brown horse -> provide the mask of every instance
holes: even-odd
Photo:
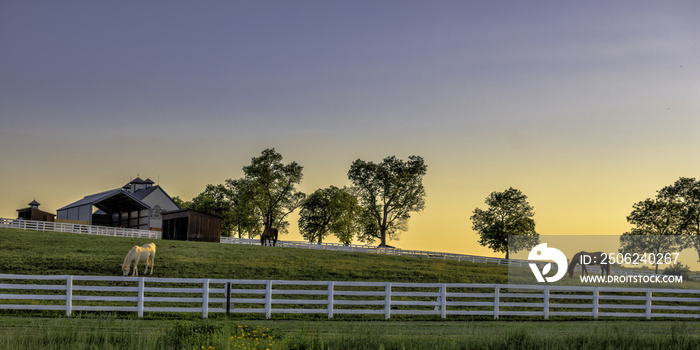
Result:
[[[265,245],[269,242],[271,246],[276,246],[276,244],[278,236],[278,229],[274,228],[268,228],[270,227],[266,228],[265,229],[263,233],[262,233],[260,241],[261,241],[261,245]]]
[[[574,271],[577,264],[581,264],[581,275],[588,275],[586,267],[588,265],[601,265],[601,275],[606,276],[610,275],[610,266],[607,255],[601,252],[588,252],[582,251],[575,254],[571,260],[568,267],[568,273],[571,279],[573,277]]]

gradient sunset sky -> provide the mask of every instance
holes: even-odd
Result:
[[[49,213],[89,194],[120,187],[137,176],[158,181],[168,194],[190,201],[208,185],[242,177],[242,168],[266,148],[275,148],[287,162],[296,161],[305,168],[301,190],[308,194],[321,187],[350,185],[346,174],[355,158],[380,162],[386,156],[420,155],[426,160],[426,210],[410,218],[408,231],[391,244],[401,248],[496,256],[489,249],[479,246],[469,217],[491,192],[514,187],[523,192],[535,209],[536,230],[543,235],[620,235],[631,228],[625,219],[635,203],[655,195],[658,190],[681,177],[700,177],[700,3],[696,1],[209,1],[4,1],[0,6],[0,217],[12,218],[35,197]],[[290,233],[280,239],[300,240],[294,215],[290,218]]]

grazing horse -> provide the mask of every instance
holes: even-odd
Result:
[[[260,239],[261,243],[261,245],[265,245],[269,242],[271,246],[276,246],[276,244],[278,236],[278,229],[274,228],[267,227],[262,234]]]
[[[140,260],[144,260],[146,264],[145,272],[143,273],[148,273],[149,264],[151,269],[150,273],[152,276],[155,254],[156,250],[156,246],[153,242],[139,247],[140,246],[135,246],[130,250],[126,256],[122,265],[123,275],[128,276],[130,268],[133,262],[133,276],[138,276],[137,266]]]
[[[588,275],[586,267],[588,265],[600,265],[601,269],[601,275],[606,276],[610,275],[610,266],[609,261],[607,255],[601,252],[588,252],[582,251],[575,254],[570,263],[568,267],[568,273],[571,279],[573,277],[574,271],[577,264],[581,264],[581,275]]]

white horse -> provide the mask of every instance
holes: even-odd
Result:
[[[133,264],[133,276],[138,276],[137,266],[140,260],[145,260],[146,264],[146,268],[144,273],[148,273],[149,264],[151,268],[150,273],[151,275],[153,272],[153,268],[156,249],[156,245],[154,243],[150,243],[142,246],[134,246],[128,253],[125,258],[122,267],[124,277],[128,275],[132,262]]]

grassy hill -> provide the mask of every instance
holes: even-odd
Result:
[[[134,246],[152,242],[156,243],[157,247],[153,277],[258,279],[303,280],[421,282],[460,283],[507,283],[507,268],[493,265],[358,253],[307,250],[292,248],[234,245],[215,243],[138,239],[49,232],[39,232],[10,229],[0,229],[0,269],[1,273],[22,274],[121,275],[121,265],[126,254]],[[141,262],[140,271],[144,269]]]

